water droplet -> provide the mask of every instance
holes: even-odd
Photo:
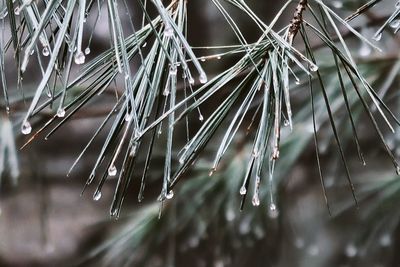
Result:
[[[205,84],[208,80],[206,75],[203,71],[200,75],[199,79],[200,83]]]
[[[89,55],[91,52],[91,50],[88,46],[84,51],[85,55]]]
[[[175,66],[174,64],[170,66],[170,75],[174,76],[177,75],[177,69],[176,64]]]
[[[382,33],[381,32],[377,32],[373,37],[373,40],[378,41],[380,41],[382,37]]]
[[[174,32],[172,27],[170,25],[166,25],[164,32],[165,36],[170,37],[172,36]]]
[[[29,122],[28,121],[24,121],[26,122],[23,122],[21,129],[22,134],[27,135],[31,133],[32,129],[32,128]]]
[[[296,85],[300,85],[300,79],[298,78],[296,78],[295,83]]]
[[[57,111],[57,116],[61,118],[65,116],[65,109],[63,108],[59,108]]]
[[[311,64],[309,68],[310,70],[310,71],[314,72],[318,71],[319,68],[318,67],[316,64]]]
[[[166,199],[170,199],[169,200],[173,198],[174,197],[174,193],[173,190],[171,190],[166,194],[165,198],[166,196]]]
[[[201,57],[200,59],[203,63],[204,61],[205,63],[206,59],[205,57]]]
[[[255,193],[252,199],[252,202],[253,206],[259,206],[260,204],[259,196],[258,193]]]
[[[247,192],[247,190],[245,186],[242,186],[240,189],[239,193],[241,194],[239,195],[245,195]]]
[[[32,55],[36,52],[35,51],[33,48],[30,53],[30,55]]]
[[[289,120],[284,120],[284,125],[285,127],[289,126],[290,123]]]
[[[390,27],[395,28],[395,29],[399,27],[400,25],[400,19],[396,19],[394,20],[390,23]]]
[[[15,15],[19,16],[21,11],[19,7],[16,7],[14,10]]]
[[[49,56],[50,52],[48,47],[46,46],[44,47],[43,47],[42,51],[42,55],[46,57]]]
[[[143,43],[142,47],[145,48],[147,46],[147,42]]]
[[[117,167],[116,169],[115,165],[111,165],[108,170],[108,175],[111,176],[116,176],[117,172]]]
[[[169,87],[166,87],[163,92],[164,97],[165,96],[168,96],[170,92]]]
[[[384,234],[384,236],[383,234],[379,240],[379,244],[383,247],[387,247],[390,246],[392,242],[390,234]]]
[[[217,56],[217,59],[220,60],[221,58],[221,56]]]
[[[101,199],[102,195],[101,191],[96,191],[93,197],[93,200],[98,201]]]
[[[202,121],[200,122],[204,121],[204,118],[202,114],[200,114],[199,117],[199,121]]]
[[[346,246],[345,252],[346,256],[351,258],[356,256],[358,251],[355,245],[354,244],[350,244]]]
[[[189,84],[194,85],[195,82],[193,78],[191,76],[189,79]]]
[[[124,118],[126,122],[127,122],[131,121],[132,117],[132,114],[131,113],[127,113],[125,116],[125,118]]]
[[[270,218],[274,219],[278,217],[279,213],[279,211],[274,203],[271,203],[269,207],[268,214]]]
[[[74,58],[75,63],[78,65],[80,65],[84,63],[85,61],[85,57],[84,53],[80,52],[76,53],[76,54]]]

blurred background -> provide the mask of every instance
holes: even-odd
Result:
[[[321,162],[332,215],[326,207],[316,161],[308,98],[304,93],[309,87],[305,81],[292,90],[292,100],[294,104],[295,124],[294,130],[284,129],[281,154],[275,173],[277,184],[277,210],[270,210],[268,202],[261,200],[261,206],[255,207],[248,202],[241,212],[239,190],[251,151],[244,128],[238,136],[223,160],[223,166],[212,176],[208,176],[216,148],[222,136],[217,133],[200,158],[174,191],[174,199],[165,202],[159,219],[160,204],[157,199],[161,184],[163,165],[162,150],[152,165],[144,201],[137,203],[139,179],[133,180],[119,220],[109,219],[109,210],[116,183],[113,179],[107,181],[98,202],[92,199],[93,188],[81,193],[105,136],[99,137],[68,179],[66,173],[103,119],[102,108],[111,108],[115,100],[112,93],[96,99],[47,140],[39,138],[22,150],[18,150],[28,139],[19,133],[20,119],[27,106],[22,103],[8,116],[1,113],[0,128],[0,182],[0,266],[210,266],[214,267],[233,266],[372,266],[400,266],[399,252],[400,183],[391,163],[360,104],[352,109],[357,116],[357,126],[367,166],[360,164],[352,139],[350,126],[339,121],[343,111],[336,109],[348,162],[360,204],[355,206],[332,134],[322,108],[320,135]],[[388,28],[378,45],[384,52],[375,52],[350,35],[346,37],[363,74],[396,115],[400,112],[399,107],[400,39]],[[222,16],[210,1],[188,1],[188,41],[194,47],[217,45],[239,44]],[[394,9],[396,0],[383,2],[352,22],[353,26],[370,39]],[[268,24],[285,1],[248,1],[253,10]],[[233,7],[225,5],[250,43],[256,41],[260,34],[246,16]],[[105,19],[95,30],[88,60],[109,46],[108,26]],[[321,58],[322,69],[331,90],[339,90],[337,77],[331,74],[331,62],[324,58],[324,48],[316,48],[316,52]],[[329,1],[332,8],[344,17],[368,1]],[[233,55],[225,60],[205,62],[204,66],[211,77],[236,61]],[[380,122],[389,147],[399,156],[400,132],[392,133]],[[131,11],[135,24],[141,25],[141,13],[136,3],[131,3]],[[293,4],[290,12],[281,16],[277,28],[288,24],[295,8]],[[214,99],[201,106],[206,118],[216,105]],[[24,77],[24,83],[35,85],[38,75],[33,71]],[[6,66],[13,66],[13,59],[11,54],[6,60]],[[90,23],[95,18],[89,17],[86,29],[90,33]],[[6,68],[7,76],[13,75],[13,67]],[[13,147],[15,139],[16,156],[7,146]],[[41,116],[45,120],[50,116],[44,112]],[[190,125],[195,130],[201,122]],[[199,56],[208,52],[199,50]]]

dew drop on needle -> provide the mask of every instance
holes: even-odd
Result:
[[[117,167],[116,169],[115,165],[111,165],[108,170],[108,171],[109,176],[116,176],[117,172]]]
[[[173,190],[171,190],[166,194],[165,198],[166,196],[166,199],[172,199],[174,196],[174,194]]]
[[[101,199],[102,195],[101,191],[96,191],[93,197],[93,200],[98,201]]]
[[[74,60],[77,65],[81,65],[81,64],[85,63],[85,56],[83,52],[78,52],[77,54],[76,52],[76,56],[75,54]]]
[[[50,52],[48,47],[46,46],[44,47],[43,47],[42,51],[42,55],[46,57],[49,56]]]
[[[22,134],[27,135],[31,133],[32,129],[32,128],[29,122],[28,121],[24,121],[26,122],[23,122],[21,130]]]

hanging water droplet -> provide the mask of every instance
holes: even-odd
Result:
[[[65,116],[65,109],[61,107],[59,108],[58,108],[57,112],[57,116],[61,118]]]
[[[96,191],[93,197],[93,200],[98,201],[101,199],[102,195],[101,191]]]
[[[124,118],[126,122],[129,122],[132,118],[132,114],[131,113],[127,113],[125,116],[125,118]]]
[[[382,37],[382,33],[381,32],[377,32],[373,37],[373,40],[378,41],[380,41]]]
[[[177,75],[177,68],[174,64],[170,66],[170,74],[173,76]]]
[[[144,49],[147,45],[147,42],[144,42],[142,46]]]
[[[314,72],[318,71],[319,68],[318,67],[316,64],[311,64],[309,68],[310,70],[310,71]]]
[[[284,125],[285,127],[289,126],[290,123],[289,120],[285,119],[287,120],[284,120]]]
[[[15,15],[19,16],[21,11],[19,7],[16,7],[14,10]]]
[[[91,53],[91,49],[88,47],[86,47],[84,51],[85,55],[89,55]]]
[[[43,47],[42,51],[42,55],[46,57],[49,56],[50,52],[48,47],[46,46],[44,47]]]
[[[204,121],[204,118],[202,114],[200,114],[199,117],[199,121],[202,121],[200,122]]]
[[[206,58],[205,57],[202,57],[201,56],[200,61],[205,62],[206,60]]]
[[[275,204],[273,203],[271,203],[269,207],[268,214],[270,218],[274,219],[278,217],[279,213],[279,212]]]
[[[165,36],[167,37],[171,37],[173,34],[174,33],[173,29],[170,25],[166,25],[164,32]]]
[[[84,63],[85,61],[85,57],[84,53],[80,52],[79,52],[75,54],[74,60],[77,65],[80,65]]]
[[[117,219],[118,214],[118,210],[119,209],[115,208],[113,209],[112,209],[110,213],[111,217],[115,217]]]
[[[165,198],[166,196],[166,199],[170,199],[169,200],[173,198],[174,197],[174,193],[173,190],[171,190],[166,194]]]
[[[111,176],[116,176],[117,172],[117,167],[116,169],[115,165],[111,165],[108,170],[108,175]]]
[[[23,122],[21,129],[22,134],[27,135],[31,133],[32,129],[32,128],[29,122],[28,121],[24,121],[26,122]]]
[[[351,258],[356,256],[358,251],[355,245],[354,244],[350,244],[346,246],[345,252],[346,256]]]
[[[217,59],[220,60],[221,58],[221,56],[217,56]]]
[[[298,78],[296,78],[295,83],[296,85],[300,85],[300,79]]]
[[[247,190],[245,186],[242,186],[240,189],[239,193],[241,194],[239,195],[245,195],[247,192]]]
[[[193,78],[191,76],[189,79],[189,84],[194,85],[195,82]]]
[[[394,20],[390,23],[390,27],[394,28],[395,29],[399,27],[400,25],[400,19],[396,19]]]
[[[166,87],[163,92],[164,97],[165,96],[168,96],[170,92],[169,87]]]
[[[259,206],[260,204],[259,196],[258,193],[255,193],[252,199],[252,202],[253,206]]]
[[[206,75],[203,71],[200,75],[199,79],[200,83],[205,84],[207,81],[208,80]]]

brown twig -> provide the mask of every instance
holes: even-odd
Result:
[[[289,39],[292,40],[294,39],[300,28],[300,26],[303,21],[303,13],[306,8],[308,1],[309,0],[300,0],[298,5],[297,6],[293,16],[293,18],[290,23],[289,32]]]

